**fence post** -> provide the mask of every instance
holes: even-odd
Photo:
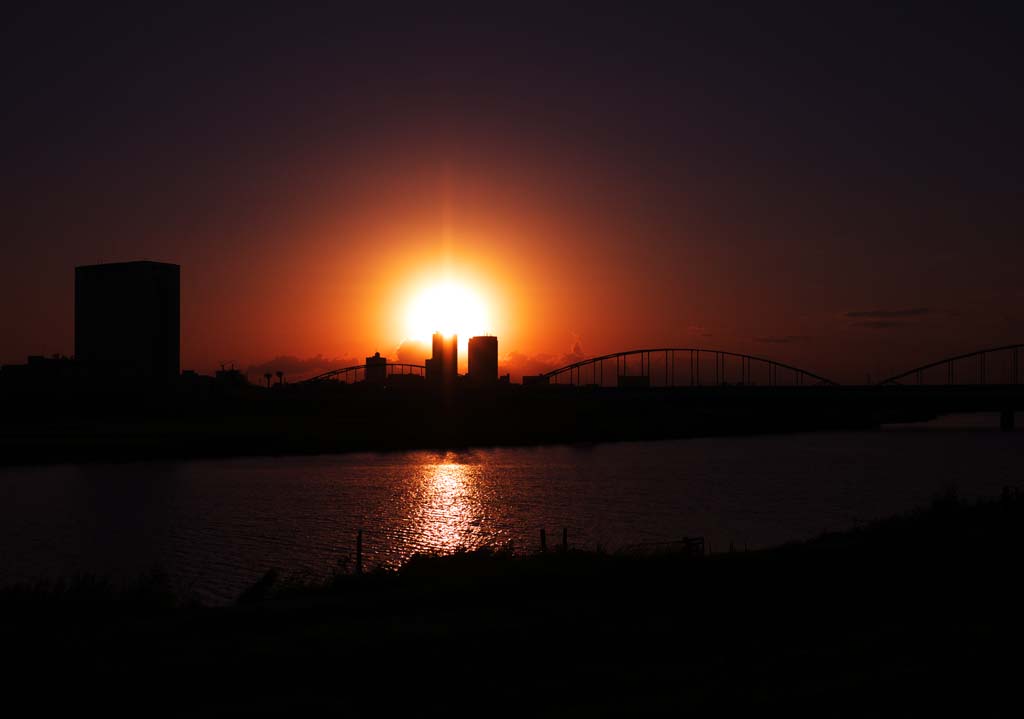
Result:
[[[355,570],[356,574],[362,574],[362,558],[363,536],[363,530],[360,528],[357,533],[356,552],[356,561]]]
[[[1000,421],[1000,426],[1003,431],[1011,431],[1015,429],[1015,411],[1011,408],[1009,409],[1005,409],[1001,412]]]

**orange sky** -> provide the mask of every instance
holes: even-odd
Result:
[[[903,265],[920,268],[912,286],[874,275],[879,255],[860,254],[843,245],[818,248],[782,238],[777,246],[760,239],[755,224],[723,213],[711,198],[682,184],[663,197],[645,198],[631,177],[592,173],[573,163],[554,163],[539,157],[475,158],[459,163],[412,157],[366,159],[298,178],[315,193],[281,197],[284,185],[271,177],[237,189],[234,208],[252,204],[252,214],[186,216],[174,225],[151,226],[145,216],[118,223],[116,213],[100,218],[100,238],[88,249],[29,254],[33,277],[7,284],[5,302],[24,304],[25,323],[5,343],[3,362],[21,361],[27,353],[72,351],[72,268],[76,264],[146,258],[182,264],[182,367],[208,372],[227,359],[245,369],[281,357],[359,360],[376,351],[393,358],[405,337],[408,300],[422,286],[451,275],[472,285],[486,301],[502,355],[517,354],[503,365],[516,376],[552,366],[577,346],[585,356],[649,346],[713,347],[771,357],[847,381],[862,381],[949,353],[1011,340],[1012,326],[992,310],[1000,293],[962,279],[955,289],[938,258],[887,258],[887,274]],[[953,289],[971,301],[942,306]],[[188,232],[188,241],[170,242],[178,232]],[[846,315],[866,311],[866,320]]]
[[[479,289],[488,304],[507,370],[539,372],[575,352],[591,355],[650,346],[712,347],[775,358],[842,381],[863,382],[957,352],[1022,340],[1024,333],[1023,244],[1019,238],[1020,94],[1003,53],[1016,47],[990,24],[978,29],[933,13],[899,22],[706,10],[680,18],[555,17],[459,18],[378,17],[309,10],[285,17],[230,13],[201,22],[169,10],[160,23],[126,32],[119,14],[87,13],[62,23],[26,12],[9,40],[10,101],[4,119],[0,270],[0,362],[23,362],[25,355],[73,351],[73,267],[102,261],[159,260],[182,265],[182,367],[209,372],[228,359],[242,368],[285,364],[300,372],[326,360],[357,360],[377,351],[392,358],[405,337],[408,296],[424,284],[452,273]],[[937,23],[928,34],[913,29],[924,21]]]

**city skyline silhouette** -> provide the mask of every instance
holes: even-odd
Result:
[[[1021,9],[1009,5],[888,3],[471,4],[199,3],[167,4],[13,3],[0,23],[0,161],[0,620],[6,713],[157,715],[796,716],[1012,716],[1023,627],[1018,576],[1024,541],[1024,243],[1021,239],[1024,97]]]
[[[931,360],[1018,341],[1024,331],[1016,202],[1022,113],[1011,27],[983,9],[929,12],[693,8],[617,21],[608,14],[561,11],[494,18],[483,10],[462,15],[308,9],[270,22],[266,13],[205,12],[200,22],[183,6],[149,22],[111,10],[20,11],[7,26],[9,111],[3,120],[6,164],[0,309],[5,335],[0,364],[74,350],[68,266],[146,259],[183,265],[182,366],[210,374],[227,358],[245,369],[290,356],[289,374],[319,358],[355,360],[375,351],[394,358],[408,339],[405,308],[420,290],[449,276],[473,285],[495,312],[488,331],[502,337],[502,362],[513,377],[538,374],[577,359],[637,347],[708,346],[777,359],[846,383],[884,377]],[[85,36],[105,45],[105,53],[89,53]]]

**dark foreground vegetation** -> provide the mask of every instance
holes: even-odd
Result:
[[[11,708],[26,700],[40,712],[66,705],[80,714],[93,707],[103,713],[216,715],[410,712],[485,715],[555,716],[660,713],[730,714],[744,711],[815,715],[1013,715],[1018,705],[1024,618],[1019,584],[1024,554],[1024,498],[1008,491],[998,500],[973,505],[945,496],[928,509],[859,529],[765,551],[696,557],[672,551],[624,555],[556,548],[543,555],[517,556],[497,549],[412,559],[398,571],[337,575],[313,585],[268,574],[230,607],[207,608],[173,595],[158,575],[124,588],[85,578],[55,585],[10,588],[0,593],[0,629],[6,662],[4,702]]]

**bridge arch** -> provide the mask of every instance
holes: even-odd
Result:
[[[302,381],[302,383],[313,383],[331,380],[345,382],[354,382],[365,378],[368,365],[362,364],[328,371]],[[425,376],[425,366],[407,363],[389,362],[384,365],[386,377],[401,375]]]
[[[1021,376],[1021,356],[1024,352],[1024,343],[983,349],[972,352],[949,357],[917,367],[881,381],[878,385],[890,385],[905,384],[905,380],[909,379],[911,383],[920,385],[927,384],[954,385],[1019,384],[1024,377]],[[943,381],[934,382],[937,377]]]
[[[615,373],[612,378],[618,386],[649,386],[656,383],[666,387],[685,386],[719,386],[725,384],[750,385],[837,385],[833,381],[809,371],[763,357],[709,348],[652,348],[630,350],[584,359],[540,375],[546,383],[581,385],[586,384],[606,386],[605,365],[615,361]],[[639,370],[631,374],[631,368]]]

